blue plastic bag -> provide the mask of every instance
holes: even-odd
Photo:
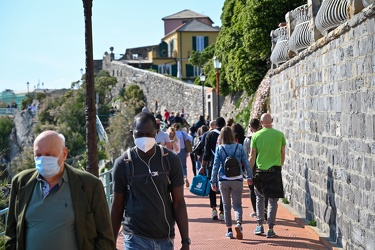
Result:
[[[192,180],[192,184],[190,186],[190,192],[198,196],[208,196],[210,191],[210,182],[207,176],[205,175],[200,174],[195,176],[194,176]]]

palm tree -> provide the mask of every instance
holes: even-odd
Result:
[[[92,29],[92,22],[91,18],[92,14],[92,0],[82,0],[83,2],[85,21],[85,37],[86,69],[86,108],[85,112],[86,116],[86,145],[87,163],[86,170],[91,173],[98,177],[99,176],[98,161],[97,157],[98,153],[97,145],[96,128],[96,121],[95,98],[94,73],[93,54]]]

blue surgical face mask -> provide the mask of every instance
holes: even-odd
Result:
[[[45,178],[49,178],[55,175],[60,171],[60,167],[58,164],[58,159],[62,153],[57,157],[49,156],[44,156],[36,157],[34,158],[37,171]]]

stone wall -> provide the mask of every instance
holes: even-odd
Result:
[[[202,112],[202,87],[194,84],[184,82],[179,80],[146,70],[139,69],[125,64],[120,61],[111,61],[108,53],[106,53],[103,59],[103,69],[109,72],[111,76],[116,77],[118,82],[116,86],[112,91],[112,96],[116,96],[120,90],[130,84],[136,84],[141,87],[146,97],[147,106],[151,111],[155,111],[155,104],[157,100],[159,110],[163,113],[165,107],[168,111],[181,112],[183,108],[185,113],[189,114],[188,119],[189,124],[197,121]],[[238,93],[238,94],[220,98],[221,105],[221,115],[225,118],[234,117],[240,112],[242,107],[246,106],[250,98],[244,93]],[[212,98],[216,97],[215,90],[205,86],[205,115],[207,115],[207,95],[211,93]],[[236,103],[241,98],[240,106],[236,108]],[[133,82],[133,75],[137,78]]]
[[[331,239],[347,249],[375,249],[375,243],[375,96],[375,3],[336,29],[301,53],[278,68],[271,75],[271,110],[274,120],[274,127],[284,132],[287,139],[286,160],[283,173],[286,196],[293,207],[309,221],[315,220],[318,228],[329,235]]]

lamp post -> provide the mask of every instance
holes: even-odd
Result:
[[[29,95],[29,82],[27,82],[27,92]]]
[[[216,56],[214,56],[213,61],[214,67],[216,71],[216,85],[217,103],[217,117],[220,117],[220,89],[219,91],[220,83],[220,74],[221,64]]]
[[[204,84],[206,77],[203,72],[202,72],[200,76],[200,80],[202,85],[202,112],[204,118],[205,116],[205,110],[204,95]]]

